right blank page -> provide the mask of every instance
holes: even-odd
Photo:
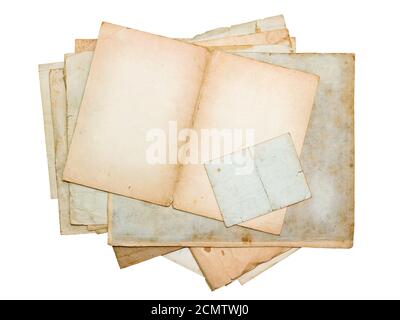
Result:
[[[233,130],[254,130],[254,140],[251,145],[231,146],[224,149],[223,154],[211,154],[216,158],[262,142],[287,133],[291,134],[298,155],[300,154],[309,120],[319,79],[316,75],[286,68],[224,53],[216,50],[210,59],[194,119],[194,129],[199,133],[202,129]],[[174,207],[179,210],[186,211],[216,219],[223,220],[203,164],[189,164],[181,167],[180,178],[174,194]],[[271,214],[251,220],[241,225],[256,229],[267,222],[270,226],[275,222],[279,226],[286,209],[280,209]],[[204,161],[212,160],[211,157]]]

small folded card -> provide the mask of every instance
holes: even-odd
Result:
[[[205,167],[226,226],[231,226],[257,217],[302,201],[312,197],[291,137],[288,133],[246,149],[227,155],[207,163]]]

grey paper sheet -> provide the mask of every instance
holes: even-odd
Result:
[[[310,198],[311,194],[309,189],[296,152],[295,147],[289,133],[288,133],[252,147],[217,159],[205,165],[208,176],[225,223],[228,227],[254,218],[288,206]]]
[[[112,197],[112,208],[109,243],[127,246],[143,245],[162,246],[166,245],[231,247],[252,245],[257,246],[324,247],[350,248],[353,243],[354,217],[354,54],[262,54],[258,53],[245,55],[259,60],[314,73],[320,76],[320,82],[303,149],[300,159],[304,172],[313,195],[310,199],[289,207],[284,227],[280,236],[276,236],[250,230],[242,230],[235,226],[228,229],[221,222],[177,211],[172,213],[170,208],[165,208],[165,212],[160,212],[149,204],[118,196]]]
[[[201,276],[203,276],[203,275],[197,263],[192,254],[188,248],[182,248],[182,249],[166,254],[162,257],[164,257],[173,262],[179,265],[184,267],[189,270]]]

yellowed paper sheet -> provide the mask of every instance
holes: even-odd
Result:
[[[87,227],[89,231],[104,230],[107,232],[107,225],[88,225]]]
[[[207,282],[212,290],[217,289],[230,283],[259,265],[276,257],[290,250],[290,248],[273,247],[261,250],[258,248],[240,248],[233,250],[222,248],[192,248],[190,249],[201,269],[205,277]],[[249,263],[249,257],[251,257],[251,263]]]
[[[294,46],[293,45],[291,41],[290,44],[285,42],[282,42],[284,43],[273,45],[257,45],[229,46],[213,47],[209,49],[212,49],[221,50],[228,53],[233,53],[258,52],[281,53],[293,53],[296,51]]]
[[[66,111],[66,97],[64,77],[64,73],[63,69],[52,69],[49,74],[50,92],[52,111],[53,111],[52,116],[54,128],[55,140],[55,163],[57,180],[60,223],[60,230],[62,235],[87,233],[89,232],[87,228],[82,226],[75,226],[71,225],[69,215],[69,189],[68,184],[62,180],[62,174],[67,154],[67,128],[66,124],[67,118]]]
[[[294,253],[298,250],[300,249],[296,248],[293,248],[277,256],[266,262],[260,264],[250,271],[249,272],[245,273],[238,279],[241,284],[243,285],[253,279],[260,274],[265,271],[271,268],[275,265],[288,257]]]
[[[113,248],[120,268],[125,268],[147,260],[151,259],[155,257],[173,252],[181,248],[178,247],[118,247],[114,246]]]
[[[161,205],[171,205],[175,185],[179,168],[177,164],[149,164],[146,158],[147,143],[146,136],[149,131],[155,128],[168,132],[169,121],[176,120],[178,130],[189,127],[209,55],[206,49],[181,42],[110,24],[103,23],[92,64],[75,131],[71,144],[64,175],[65,180],[107,191],[152,202]]]
[[[233,25],[229,27],[223,27],[214,29],[195,36],[192,39],[196,41],[216,39],[227,37],[245,35],[258,32],[263,32],[280,29],[286,28],[285,20],[283,15],[279,15],[277,16],[269,17],[262,19],[252,21],[239,24]]]
[[[52,63],[39,65],[39,75],[40,85],[42,104],[44,127],[45,133],[46,151],[47,157],[48,169],[50,188],[50,195],[51,199],[57,199],[57,186],[55,164],[55,156],[54,135],[52,115],[50,95],[50,91],[49,74],[51,70],[63,68],[63,62],[58,63]]]
[[[75,42],[75,52],[76,54],[84,52],[91,51],[91,52],[95,51],[96,43],[97,43],[97,39],[76,39]]]
[[[209,47],[232,46],[262,45],[271,45],[285,43],[290,43],[290,37],[288,29],[279,29],[277,30],[257,33],[253,34],[229,37],[217,39],[207,40],[203,40],[199,41],[197,40],[192,40],[189,42],[202,46]]]
[[[94,48],[97,40],[76,40],[76,51],[85,54],[69,55],[66,60],[66,68],[67,94],[68,92],[68,82],[70,87],[74,88],[73,92],[78,92],[83,90],[87,80],[87,76],[91,62]],[[133,265],[164,254],[170,254],[170,259],[174,259],[174,252],[180,248],[172,247],[155,247],[151,248],[145,247],[114,247],[114,251],[119,265],[122,269]],[[96,216],[96,208],[99,203],[93,206],[93,194],[98,193],[95,197],[102,196],[104,192],[77,185],[70,184],[70,190],[72,185],[76,187],[90,190],[90,195],[80,193],[77,196],[81,198],[80,203],[86,203],[87,209],[86,211],[90,217]],[[75,128],[77,112],[79,108],[83,92],[80,96],[76,97],[76,94],[68,99],[70,109],[67,123],[69,128],[68,133],[70,143],[71,136]],[[107,225],[88,225],[88,230],[98,233],[107,233]],[[97,212],[102,212],[105,207],[104,220],[107,216],[107,203]],[[75,76],[75,80],[68,77],[68,74]],[[73,209],[75,202],[71,201],[70,205]],[[70,107],[74,107],[73,111]]]

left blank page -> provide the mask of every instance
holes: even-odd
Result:
[[[191,127],[193,113],[201,85],[209,53],[204,48],[119,26],[103,23],[100,32],[88,80],[64,173],[65,180],[166,206],[170,205],[179,168],[177,164],[149,164],[146,158],[146,150],[148,146],[147,135],[152,129],[168,132],[169,121],[177,121],[177,129]]]

